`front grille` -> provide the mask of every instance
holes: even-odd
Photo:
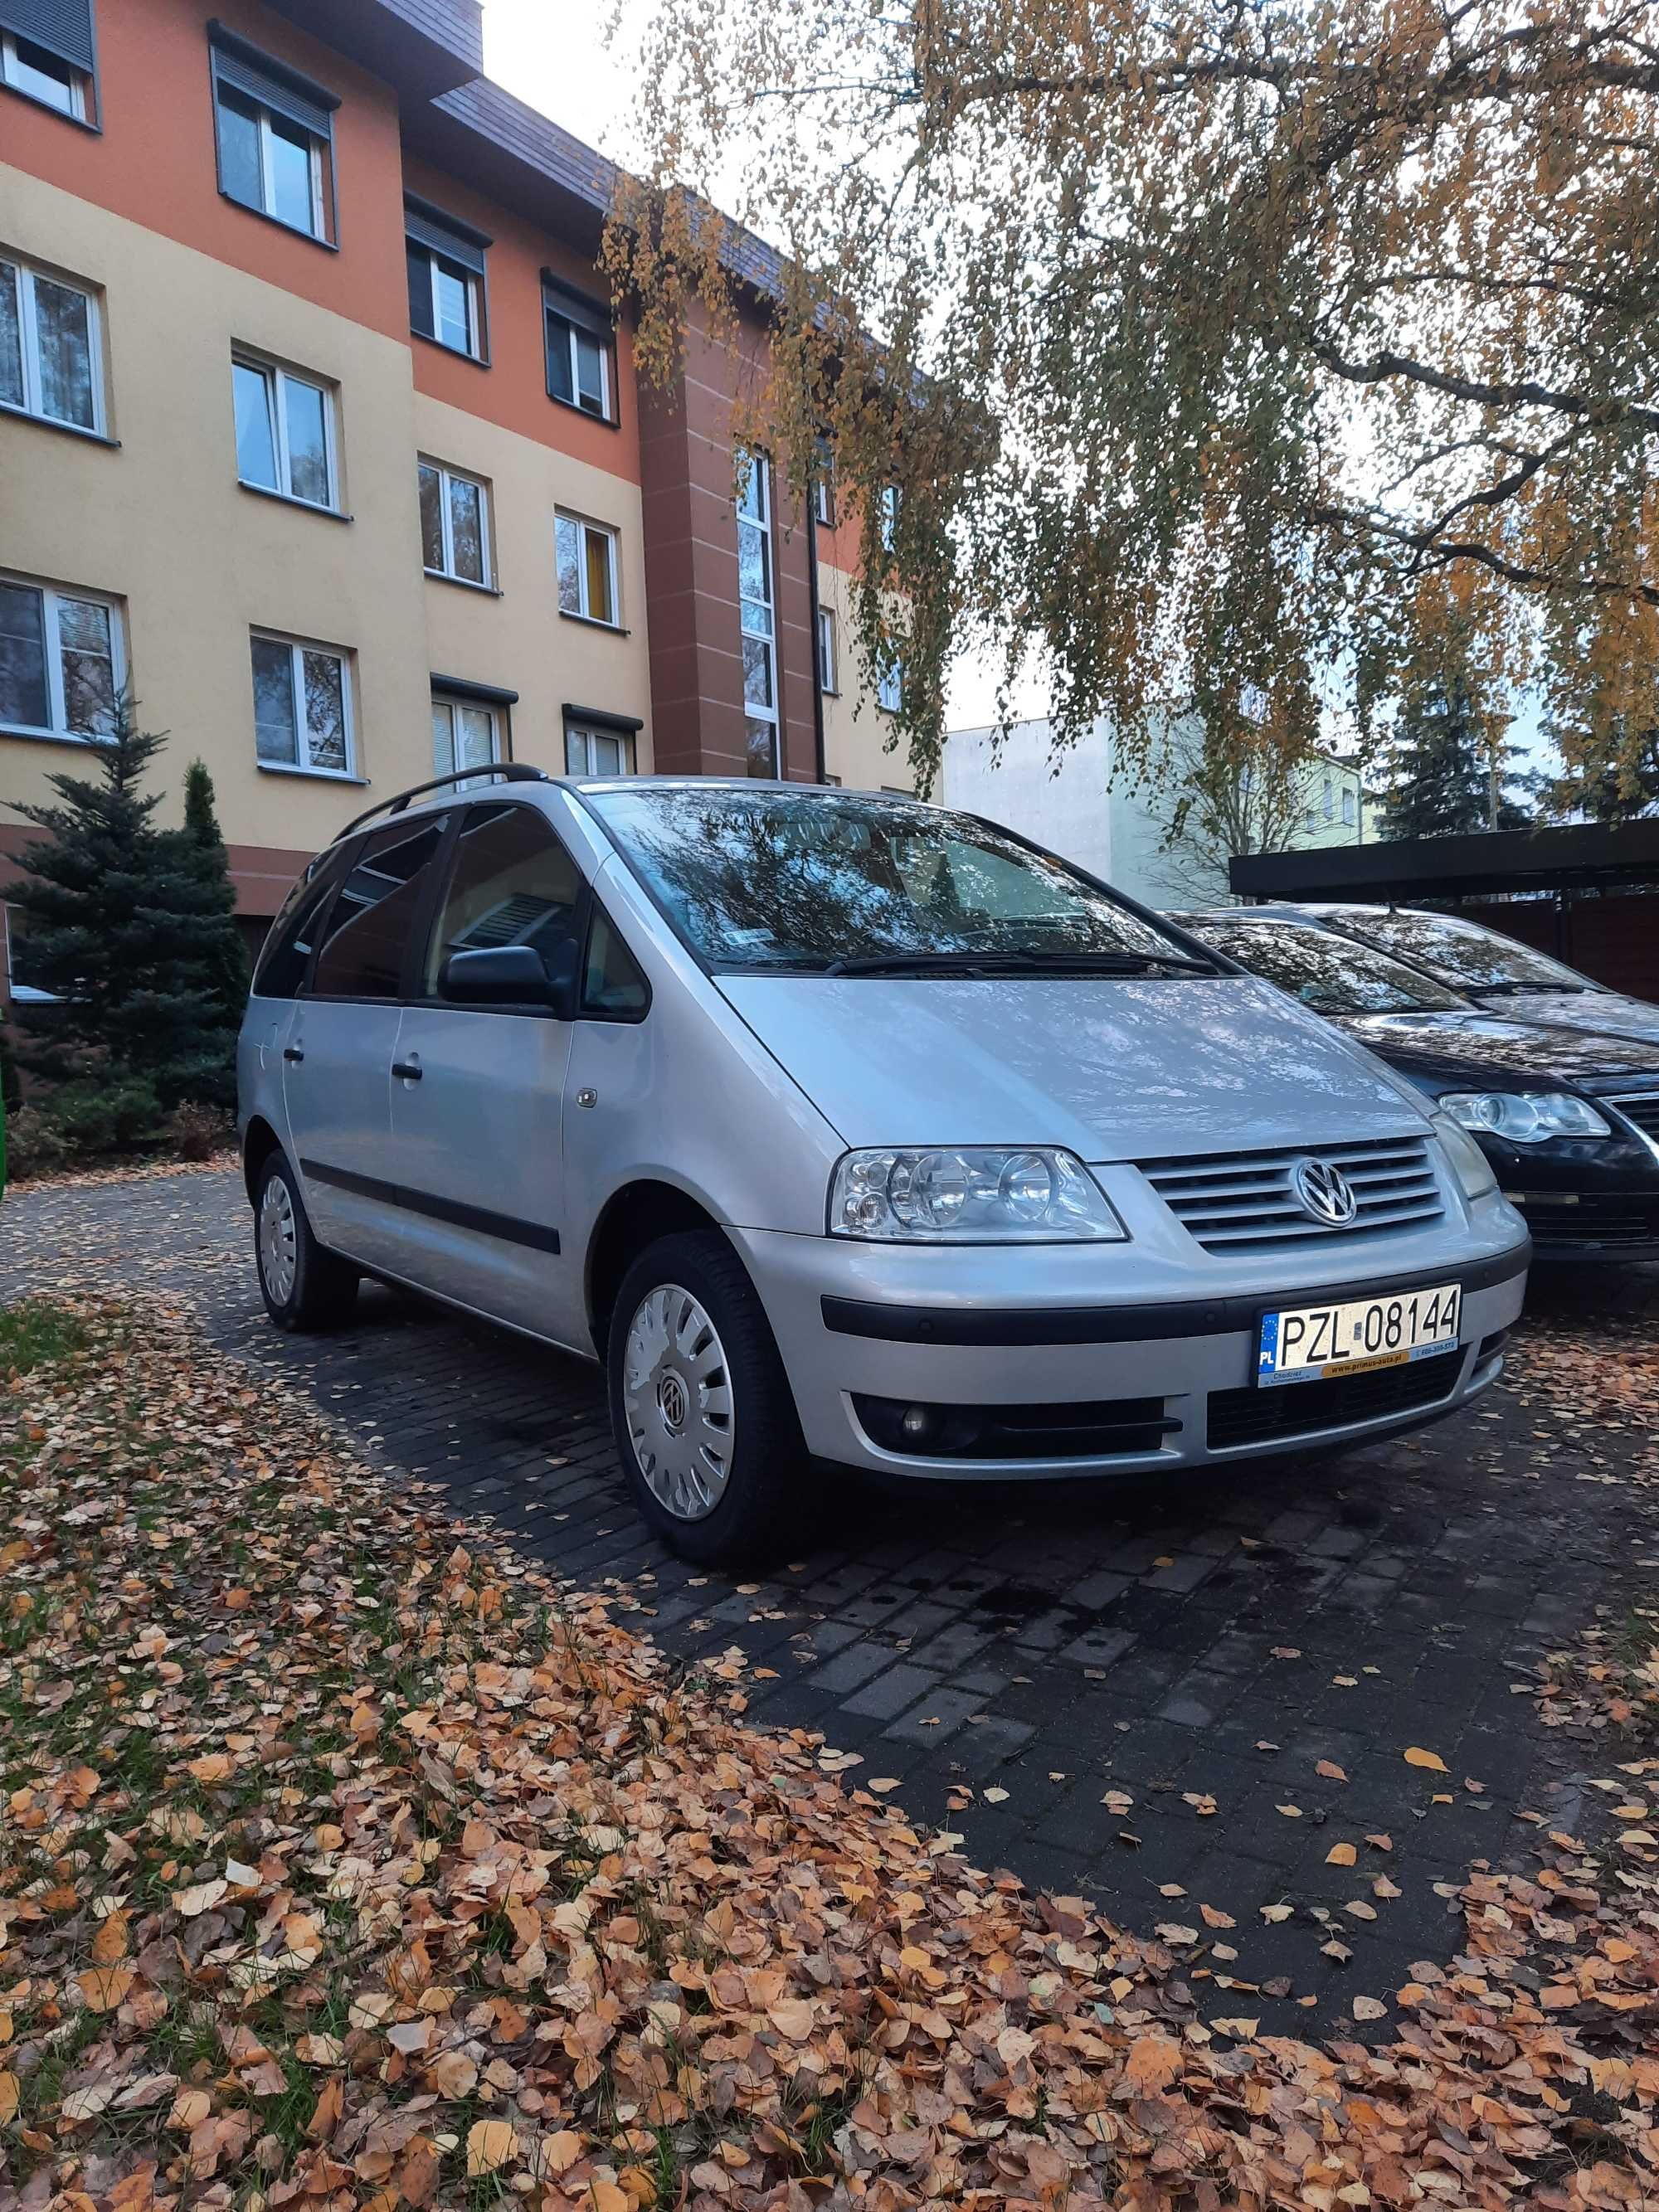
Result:
[[[1607,1097],[1603,1103],[1610,1105],[1650,1139],[1659,1142],[1659,1091],[1645,1094],[1629,1097]]]
[[[1406,1137],[1345,1144],[1294,1152],[1259,1152],[1141,1163],[1142,1172],[1200,1244],[1209,1251],[1253,1250],[1293,1245],[1307,1240],[1348,1237],[1417,1226],[1439,1218],[1444,1209],[1424,1139]],[[1353,1221],[1335,1227],[1310,1217],[1296,1194],[1291,1178],[1298,1162],[1311,1157],[1338,1169],[1353,1190],[1358,1204]]]
[[[1525,1220],[1530,1232],[1541,1248],[1557,1243],[1598,1247],[1642,1246],[1659,1243],[1659,1197],[1650,1200],[1583,1196],[1572,1200],[1541,1194],[1508,1194]]]
[[[1427,1407],[1449,1395],[1455,1386],[1464,1354],[1460,1349],[1362,1375],[1266,1388],[1248,1388],[1211,1393],[1207,1403],[1207,1440],[1210,1449],[1225,1449],[1314,1432]]]

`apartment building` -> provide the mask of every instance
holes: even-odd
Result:
[[[848,612],[856,532],[837,521],[829,484],[799,513],[778,455],[760,455],[736,504],[729,406],[746,357],[700,337],[672,388],[643,386],[594,264],[615,173],[594,151],[484,77],[477,0],[0,0],[0,799],[40,799],[128,690],[144,727],[170,732],[160,765],[171,819],[191,757],[212,770],[242,913],[255,934],[308,855],[373,799],[450,769],[510,757],[558,772],[773,774],[796,780],[907,785],[878,701],[858,699]],[[27,831],[0,817],[0,880]],[[758,298],[749,349],[766,343]]]

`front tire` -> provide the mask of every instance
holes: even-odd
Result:
[[[358,1271],[319,1243],[310,1224],[295,1176],[283,1153],[275,1149],[263,1162],[257,1178],[254,1200],[256,1262],[262,1296],[270,1318],[280,1328],[296,1334],[337,1327],[349,1316],[356,1298]]]
[[[774,1551],[801,1518],[807,1459],[792,1394],[769,1322],[747,1273],[721,1233],[712,1230],[674,1234],[650,1245],[630,1266],[619,1289],[611,1316],[607,1359],[611,1414],[617,1449],[637,1507],[650,1528],[678,1555],[702,1564],[737,1563]]]

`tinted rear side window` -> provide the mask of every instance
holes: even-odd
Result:
[[[331,860],[310,878],[303,878],[292,888],[280,911],[259,957],[251,990],[254,997],[283,999],[295,997],[302,983],[315,943],[317,923],[339,879],[340,862]]]
[[[442,815],[381,828],[367,838],[343,884],[329,917],[311,984],[313,996],[383,999],[401,996],[405,955],[449,817]]]

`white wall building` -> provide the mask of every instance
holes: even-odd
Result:
[[[1161,908],[1216,904],[1230,898],[1224,864],[1183,841],[1166,842],[1175,791],[1168,782],[1113,783],[1114,747],[1111,726],[1103,718],[1074,746],[1056,757],[1047,719],[1012,724],[994,758],[990,726],[951,732],[945,746],[939,796],[944,805],[1000,822],[1085,868],[1146,905]],[[1364,796],[1356,766],[1322,754],[1305,770],[1294,845],[1310,847],[1362,842],[1366,833]]]

